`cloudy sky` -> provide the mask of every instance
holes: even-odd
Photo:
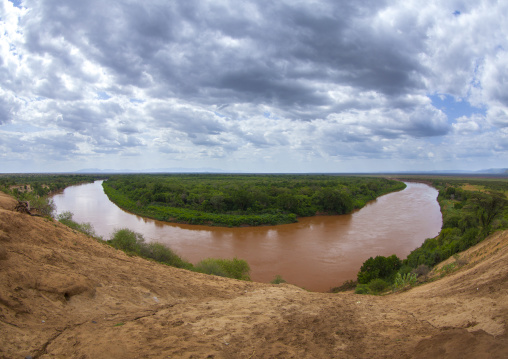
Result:
[[[355,172],[417,170],[474,170],[508,166],[508,1],[427,1],[265,0],[153,0],[149,1],[129,0],[0,0],[0,172],[74,171],[85,168],[147,170],[161,168],[209,168],[227,171],[272,172]]]

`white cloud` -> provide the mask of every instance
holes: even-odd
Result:
[[[0,134],[5,155],[21,159],[36,158],[55,169],[70,165],[79,169],[84,161],[95,162],[89,168],[112,163],[123,169],[136,162],[135,158],[146,158],[146,168],[161,167],[158,163],[185,162],[185,167],[212,162],[214,167],[255,169],[299,168],[304,162],[317,171],[358,169],[362,162],[370,171],[374,159],[380,167],[404,169],[409,158],[423,168],[480,166],[469,158],[484,158],[483,163],[503,163],[497,159],[506,154],[506,133],[500,130],[508,128],[508,4],[490,1],[410,1],[357,3],[330,1],[271,2],[267,1],[136,2],[114,1],[25,1],[23,10],[3,0],[0,9],[0,77]],[[429,94],[448,94],[461,101],[485,109],[484,114],[450,117],[432,105]]]

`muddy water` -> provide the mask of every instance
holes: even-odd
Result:
[[[77,222],[90,222],[98,234],[107,239],[116,228],[127,228],[143,234],[147,241],[157,241],[167,244],[181,256],[193,263],[207,257],[228,258],[238,257],[247,260],[251,268],[251,277],[254,281],[269,282],[278,274],[289,282],[313,291],[325,291],[349,279],[354,279],[362,263],[371,256],[396,254],[403,259],[427,238],[436,236],[441,228],[442,220],[439,206],[436,200],[437,191],[428,185],[408,182],[405,190],[383,196],[367,204],[364,208],[349,215],[311,217],[300,219],[299,223],[275,226],[240,228],[227,228],[171,224],[143,218],[123,211],[110,201],[102,190],[101,181],[90,184],[70,187],[53,197],[58,212],[72,211]]]

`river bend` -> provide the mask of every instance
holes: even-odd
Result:
[[[62,192],[53,196],[58,212],[72,211],[77,222],[90,222],[98,234],[107,239],[116,228],[127,228],[143,234],[147,241],[157,241],[166,244],[184,258],[193,263],[208,257],[225,258],[236,257],[247,260],[251,268],[251,277],[253,281],[268,282],[280,274],[287,282],[315,291],[325,291],[349,279],[355,279],[362,263],[371,256],[395,254],[404,259],[412,250],[420,246],[426,238],[436,237],[443,222],[437,199],[437,190],[425,184],[408,182],[405,190],[385,195],[367,204],[364,208],[348,215],[300,218],[298,223],[274,226],[235,228],[213,227],[175,224],[146,219],[122,210],[109,200],[102,190],[102,180],[95,183],[69,187]]]

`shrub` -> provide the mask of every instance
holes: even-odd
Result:
[[[42,197],[32,193],[24,193],[24,200],[30,201],[30,206],[35,209],[40,215],[45,216],[52,217],[56,208],[53,200],[46,197]]]
[[[411,286],[415,284],[417,279],[417,275],[414,273],[407,273],[403,275],[399,274],[398,272],[395,278],[394,289],[397,290],[404,288],[408,286]]]
[[[269,283],[274,284],[288,283],[287,282],[287,281],[283,279],[280,275],[276,275],[274,279]]]
[[[347,280],[341,285],[340,286],[331,288],[330,292],[335,293],[347,291],[355,289],[357,287],[358,283],[357,281],[349,280]]]
[[[360,284],[356,287],[355,292],[357,294],[370,294],[370,290],[368,285],[366,284]]]
[[[67,220],[72,220],[73,218],[73,213],[70,211],[65,211],[56,216],[56,218],[58,221]]]
[[[369,282],[368,286],[370,290],[370,292],[374,294],[378,294],[382,292],[387,289],[390,285],[389,283],[384,280],[380,278],[376,278]]]
[[[73,220],[73,213],[69,211],[65,211],[55,217],[61,223],[73,229],[95,238],[97,239],[101,239],[96,233],[91,223],[78,223]]]
[[[242,280],[250,280],[249,274],[250,268],[247,262],[243,260],[236,258],[230,259],[220,259],[208,258],[201,261],[194,266],[195,270],[202,273],[211,274]]]
[[[221,266],[216,260],[212,258],[208,258],[203,260],[199,262],[194,266],[194,270],[198,272],[206,274],[219,276],[223,277],[227,277],[226,273]]]
[[[427,265],[423,264],[422,264],[417,267],[417,268],[412,271],[412,273],[416,274],[418,277],[422,276],[426,276],[430,271],[430,269]]]
[[[358,294],[368,294],[377,295],[383,292],[390,287],[390,284],[386,281],[380,278],[376,278],[371,281],[367,284],[359,284],[356,286],[355,293]]]
[[[398,273],[400,273],[402,275],[412,272],[415,269],[407,265],[401,265],[403,266],[399,269]]]
[[[156,242],[141,245],[141,256],[143,257],[152,259],[158,262],[179,268],[184,268],[189,269],[193,266],[191,264],[185,261],[172,250],[168,247],[163,244]]]
[[[126,228],[122,229],[119,229],[114,232],[111,238],[108,243],[115,248],[120,249],[128,253],[141,255],[141,248],[145,241],[142,235]]]

